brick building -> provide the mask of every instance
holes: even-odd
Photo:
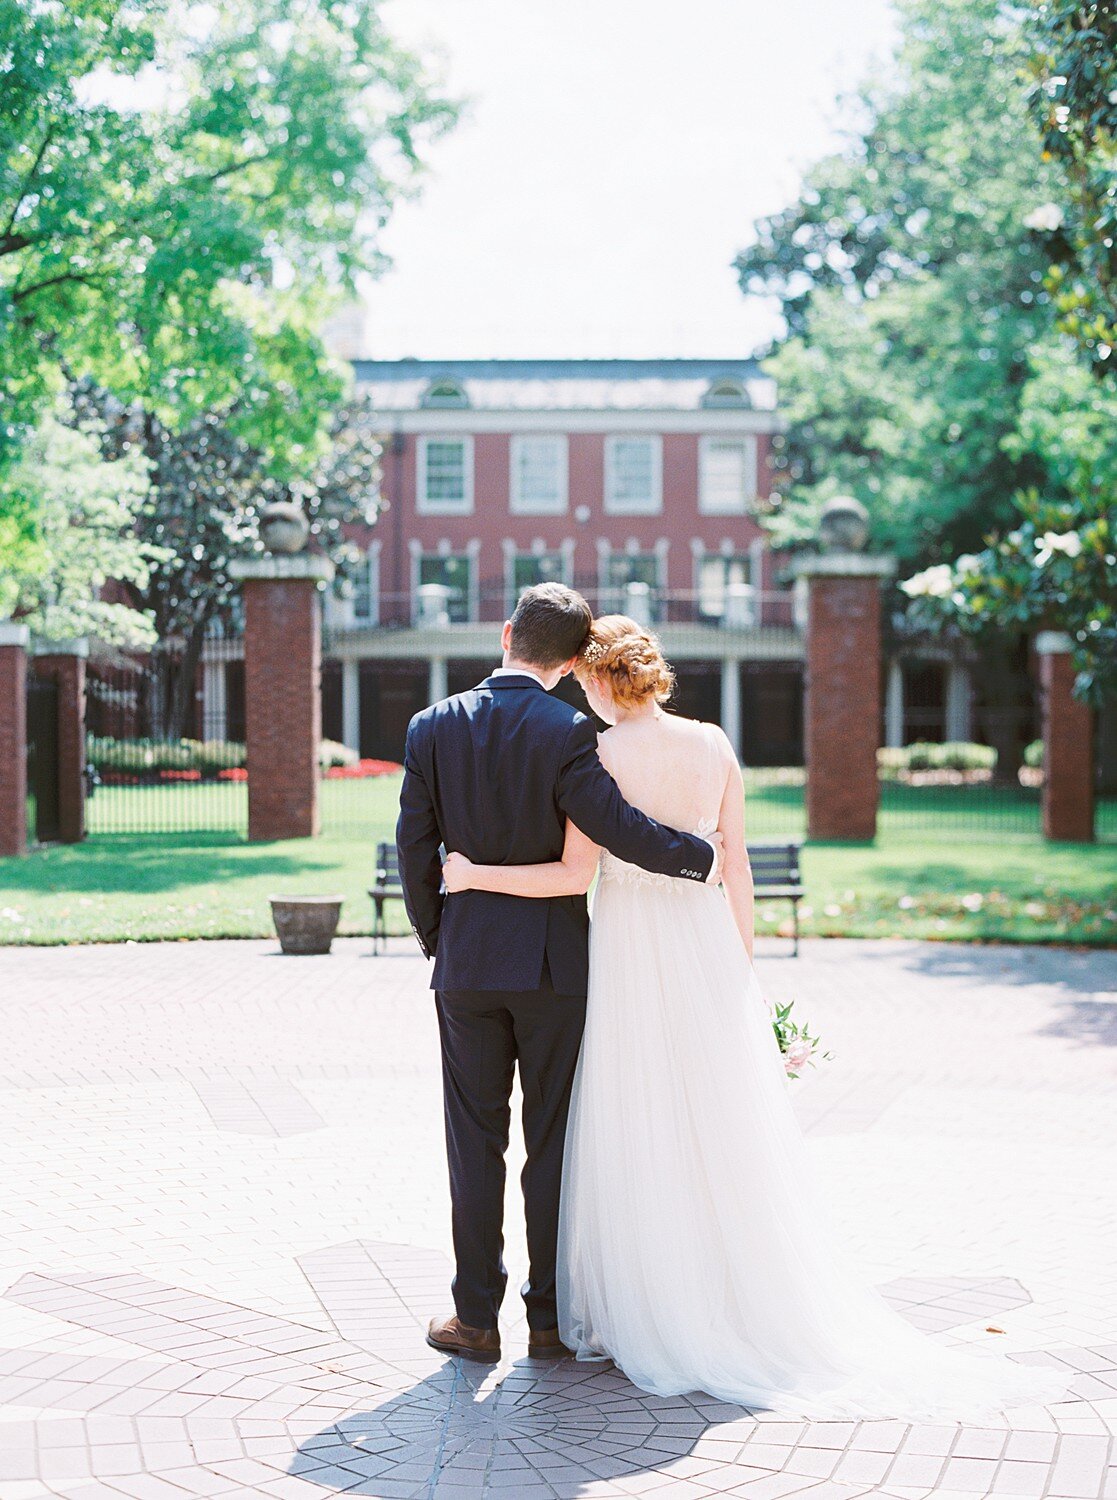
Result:
[[[772,490],[771,442],[779,427],[775,387],[754,360],[353,360],[357,381],[383,422],[382,512],[376,524],[350,535],[363,554],[354,591],[326,597],[323,732],[367,756],[398,759],[408,718],[429,701],[477,682],[499,656],[499,628],[524,586],[555,577],[583,590],[595,611],[622,610],[654,624],[679,675],[679,711],[721,722],[747,764],[802,764],[802,620],[785,573],[768,548],[757,510]],[[969,739],[976,729],[971,671],[934,643],[921,642],[892,652],[883,683],[883,741],[894,746],[915,739]],[[205,737],[243,737],[243,688],[240,641],[212,642],[203,671]]]
[[[680,676],[680,708],[721,721],[752,763],[786,763],[801,757],[801,645],[786,587],[780,586],[756,516],[758,498],[769,494],[769,446],[777,424],[773,385],[751,360],[515,360],[430,362],[406,360],[355,362],[357,381],[384,420],[383,512],[374,528],[355,538],[366,554],[353,596],[328,600],[324,701],[326,732],[369,755],[398,756],[407,719],[428,701],[476,682],[499,656],[499,628],[524,586],[553,577],[580,587],[596,611],[625,610],[655,625]]]

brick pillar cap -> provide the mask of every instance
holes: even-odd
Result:
[[[1052,655],[1069,654],[1073,649],[1073,641],[1067,633],[1058,631],[1040,631],[1035,638],[1035,649],[1038,655]]]
[[[0,621],[0,646],[14,646],[26,648],[30,640],[30,631],[28,626],[8,620]]]
[[[244,581],[254,580],[309,579],[318,582],[331,582],[336,574],[334,564],[326,557],[315,554],[268,554],[257,557],[234,559],[229,566],[229,573],[232,578]]]
[[[884,578],[893,576],[897,570],[897,559],[891,556],[848,552],[832,552],[817,554],[807,554],[792,560],[792,571],[796,576],[805,577],[817,576],[870,577]]]
[[[71,656],[81,658],[89,658],[89,642],[87,637],[78,637],[56,640],[36,640],[33,650],[34,656]]]

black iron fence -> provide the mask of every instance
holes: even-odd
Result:
[[[114,833],[198,833],[243,834],[247,826],[245,744],[230,737],[227,706],[204,695],[200,680],[183,683],[182,653],[164,647],[144,657],[115,653],[90,659],[87,672],[87,828],[90,835]]]

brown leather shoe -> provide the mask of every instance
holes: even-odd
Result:
[[[558,1328],[541,1330],[529,1330],[528,1354],[531,1359],[556,1359],[573,1357],[573,1351],[562,1343]]]
[[[426,1341],[433,1348],[445,1353],[484,1363],[498,1363],[501,1354],[499,1329],[495,1328],[489,1330],[477,1329],[464,1324],[457,1316],[441,1321],[431,1319]]]

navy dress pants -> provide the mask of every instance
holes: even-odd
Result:
[[[445,1117],[456,1266],[453,1293],[457,1315],[467,1326],[494,1329],[508,1280],[503,1258],[503,1216],[513,1071],[518,1062],[523,1100],[523,1126],[527,1157],[522,1177],[530,1274],[523,1290],[529,1328],[537,1330],[556,1328],[556,1252],[563,1155],[571,1090],[585,1023],[586,997],[555,994],[545,969],[542,988],[532,991],[446,991],[435,994],[442,1046]]]

